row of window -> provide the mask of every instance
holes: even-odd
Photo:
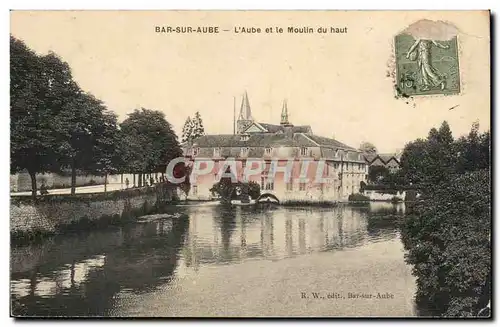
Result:
[[[302,156],[306,156],[310,155],[310,153],[309,148],[305,147],[301,147],[300,150],[300,155]],[[242,147],[240,150],[240,155],[243,156],[248,156],[250,149],[249,147]],[[221,148],[214,148],[213,151],[213,156],[216,157],[220,157],[221,155]],[[269,147],[268,147],[264,149],[265,155],[272,155],[273,151],[273,148]],[[192,155],[196,157],[199,153],[199,147],[198,149],[197,147],[192,149]],[[340,150],[336,150],[335,155],[335,157],[339,157]],[[357,159],[361,161],[361,154],[358,154]]]
[[[274,190],[274,183],[269,181],[264,181],[266,180],[262,179],[261,184],[261,190]],[[198,193],[198,189],[197,185],[192,185],[191,190],[191,194],[193,195],[197,195]],[[305,191],[306,189],[306,183],[299,183],[299,191]],[[348,194],[350,188],[352,188],[352,192],[356,192],[354,191],[358,188],[357,187],[353,185],[354,186],[346,186],[345,189]],[[293,184],[291,183],[287,183],[286,188],[287,191],[293,191]],[[322,191],[324,185],[320,184],[321,189]]]

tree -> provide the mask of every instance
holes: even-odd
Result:
[[[411,181],[416,184],[421,195],[402,225],[402,238],[407,252],[406,261],[413,266],[413,273],[417,278],[417,303],[432,315],[453,316],[474,316],[491,298],[490,282],[491,278],[491,253],[490,249],[491,215],[490,132],[479,133],[479,125],[475,122],[469,134],[454,141],[447,123],[443,122],[439,130],[432,128],[426,140],[418,140],[407,145],[403,154],[401,171],[407,181]]]
[[[116,114],[108,111],[103,112],[101,130],[97,139],[93,150],[94,154],[93,157],[94,159],[88,170],[97,175],[105,175],[105,192],[107,185],[107,175],[117,173],[123,170],[124,165],[121,141],[121,132],[118,128]]]
[[[200,115],[198,111],[197,113],[196,111],[195,116],[192,121],[192,133],[190,137],[191,139],[191,141],[201,136],[205,135],[205,133],[203,123]]]
[[[490,278],[491,259],[490,244],[491,220],[491,186],[489,170],[479,170],[455,176],[432,188],[426,189],[411,215],[405,219],[402,233],[403,241],[408,252],[406,261],[413,266],[413,273],[417,278],[417,303],[432,315],[455,316],[473,316],[481,307],[480,300],[483,296],[490,299],[491,291],[487,285]]]
[[[58,148],[60,161],[65,167],[69,167],[71,171],[71,194],[75,194],[77,172],[84,173],[92,173],[107,176],[109,173],[117,171],[115,164],[118,160],[117,145],[117,131],[116,115],[107,111],[103,103],[91,94],[81,91],[75,94],[73,98],[65,103],[64,108],[57,118],[59,127],[58,134],[61,141]]]
[[[463,136],[456,141],[456,150],[458,153],[458,164],[457,170],[460,172],[472,171],[476,169],[485,169],[489,168],[490,162],[490,135],[489,131],[482,134],[479,131],[479,123],[477,121],[472,125],[471,130],[467,136]]]
[[[58,153],[60,122],[58,118],[67,100],[71,98],[78,88],[72,78],[69,66],[52,53],[42,57],[37,55],[22,42],[11,36],[10,41],[10,64],[11,82],[10,86],[11,100],[10,106],[11,120],[11,173],[27,170],[31,178],[32,190],[32,197],[36,198],[37,185],[36,180],[36,173],[54,172],[59,170]]]
[[[239,185],[239,183],[233,183],[232,178],[228,176],[225,176],[220,178],[219,182],[215,183],[209,191],[214,195],[219,196],[221,203],[226,205],[231,203],[231,199],[235,196],[237,188]],[[227,167],[225,174],[232,174],[230,167]]]
[[[369,154],[377,154],[377,149],[372,143],[368,142],[362,142],[360,145],[359,149],[363,152]]]
[[[131,172],[138,173],[150,173],[163,171],[168,162],[173,159],[182,156],[182,152],[177,137],[170,124],[165,118],[164,114],[159,111],[142,108],[139,110],[137,109],[129,115],[127,119],[120,124],[120,126],[124,140],[124,148],[125,160],[127,167]]]
[[[370,182],[375,183],[379,183],[385,178],[389,175],[389,169],[384,166],[380,165],[373,165],[369,166],[368,174],[368,178]]]
[[[401,174],[405,183],[419,185],[423,187],[439,183],[448,178],[451,174],[455,172],[457,157],[453,138],[448,124],[445,120],[439,129],[432,128],[429,133],[427,139],[418,139],[406,145],[400,160]]]
[[[182,130],[182,134],[181,143],[186,143],[191,141],[192,139],[193,127],[193,122],[189,116],[188,117],[186,120]]]

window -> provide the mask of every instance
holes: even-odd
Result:
[[[339,155],[339,150],[336,150],[335,153],[335,157],[338,157]]]
[[[192,193],[193,195],[197,195],[197,186],[195,185],[193,185]]]
[[[308,149],[306,147],[302,147],[300,151],[300,154],[303,156],[307,155]]]
[[[196,147],[192,149],[193,156],[197,156],[199,153],[199,149],[200,148]]]
[[[217,148],[214,148],[214,152],[213,156],[216,157],[220,157],[220,154],[221,150],[218,146]]]
[[[300,183],[299,186],[299,191],[305,191],[306,187],[306,184],[304,183]]]
[[[266,190],[274,190],[274,184],[273,180],[262,177],[261,180],[261,189]]]
[[[339,165],[338,163],[334,163],[334,168],[337,169],[338,169]]]
[[[243,171],[246,167],[246,162],[247,164],[246,160],[242,160],[242,169]]]
[[[249,151],[249,148],[247,147],[243,147],[245,148],[241,148],[241,156],[247,156]]]
[[[293,191],[293,183],[291,180],[290,182],[286,184],[286,190],[289,191]]]
[[[265,148],[265,154],[267,155],[271,155],[272,153],[272,148],[268,147],[269,148]]]
[[[241,141],[248,141],[249,137],[249,135],[247,134],[242,134],[241,137]]]

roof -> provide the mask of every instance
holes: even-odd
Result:
[[[399,164],[400,159],[400,155],[399,155],[395,153],[388,153],[382,154],[384,153],[376,154],[370,154],[366,153],[362,155],[364,156],[364,157],[367,162],[372,163],[378,158],[385,164],[392,160],[396,160]]]
[[[308,137],[321,146],[325,147],[346,149],[358,152],[360,151],[356,149],[338,141],[334,139],[319,136],[315,135],[308,135]]]
[[[264,147],[279,146],[302,147],[308,147],[317,146],[316,144],[300,133],[295,133],[292,138],[284,134],[260,133],[248,134],[249,138],[244,142],[241,135],[225,134],[227,135],[205,135],[200,137],[193,141],[193,145],[200,147]]]
[[[280,131],[284,132],[285,131],[285,127],[281,125],[262,123],[258,122],[258,124],[266,129],[268,133],[276,133]],[[309,125],[303,125],[301,126],[292,126],[291,128],[293,133],[310,133],[312,129]]]

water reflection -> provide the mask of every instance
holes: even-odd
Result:
[[[362,207],[314,208],[281,208],[205,206],[178,208],[184,215],[178,219],[168,219],[137,223],[125,227],[58,237],[48,240],[42,244],[13,248],[11,255],[11,283],[12,311],[14,315],[43,316],[106,316],[118,305],[117,296],[129,292],[140,294],[153,292],[156,287],[168,284],[175,278],[181,278],[198,273],[202,265],[226,265],[252,260],[284,260],[291,257],[304,256],[313,252],[339,251],[397,237],[397,223],[404,214],[404,206],[388,204],[376,204]]]

